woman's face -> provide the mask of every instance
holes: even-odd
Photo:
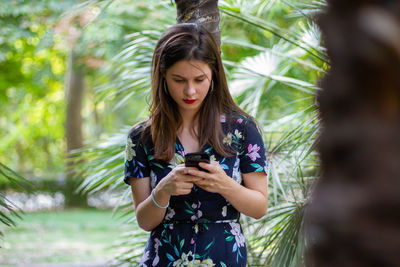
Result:
[[[181,115],[194,115],[200,108],[208,92],[212,78],[212,70],[205,62],[197,60],[182,60],[177,62],[166,70],[166,80],[169,93],[178,106]]]

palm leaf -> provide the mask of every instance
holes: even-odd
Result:
[[[278,26],[259,18],[244,13],[236,12],[226,9],[222,6],[221,12],[232,17],[242,21],[257,28],[267,31],[273,34],[279,38],[303,50],[308,54],[318,59],[327,64],[329,63],[326,53],[322,52],[320,47],[314,47],[309,43],[304,42],[301,38],[288,31],[283,29]]]
[[[124,151],[128,129],[125,127],[126,131],[105,137],[104,139],[96,142],[96,144],[89,144],[82,149],[76,150],[71,154],[71,159],[76,165],[77,170],[86,178],[81,184],[78,189],[80,191],[94,193],[105,188],[115,189],[119,187],[123,184],[123,169]]]
[[[304,253],[305,241],[303,237],[303,219],[304,205],[301,203],[288,203],[277,205],[270,209],[266,217],[258,221],[245,222],[244,225],[251,225],[246,228],[246,235],[248,238],[249,262],[249,266],[297,266],[302,264]]]
[[[274,55],[280,57],[284,58],[290,61],[293,61],[304,67],[323,73],[326,73],[326,70],[316,65],[311,62],[304,60],[303,60],[297,56],[292,55],[294,54],[286,53],[282,52],[275,49],[269,49],[265,47],[250,43],[237,40],[233,40],[228,38],[224,38],[223,40],[225,45],[230,45],[234,46],[250,48],[260,52],[266,52],[268,51]],[[225,62],[229,65],[231,65],[236,66],[234,62],[224,61]]]
[[[9,227],[16,226],[15,219],[22,219],[21,215],[24,212],[17,207],[17,206],[7,199],[6,195],[0,192],[0,222],[5,225]],[[32,189],[32,184],[27,180],[0,162],[0,178],[7,179],[15,188],[20,188],[25,191],[30,192]],[[2,236],[4,232],[0,231],[0,236]]]
[[[145,98],[144,96],[148,95],[150,87],[150,71],[152,54],[157,40],[161,33],[158,31],[143,31],[143,32],[132,34],[126,37],[132,39],[120,53],[113,58],[113,63],[109,69],[110,75],[112,77],[119,77],[111,81],[96,88],[96,90],[98,101],[109,100],[118,97],[119,101],[114,106],[114,110],[123,106],[135,97]]]

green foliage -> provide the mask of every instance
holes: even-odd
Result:
[[[130,101],[131,105],[121,105],[128,99],[133,99],[118,93],[125,86],[127,91],[133,86],[124,81],[134,80],[140,83],[141,77],[150,75],[145,69],[139,67],[132,71],[132,67],[126,69],[126,65],[133,64],[129,59],[129,50],[122,58],[116,55],[121,52],[121,48],[125,46],[127,42],[133,41],[131,33],[139,31],[145,28],[150,28],[154,30],[164,29],[164,25],[173,24],[175,17],[173,12],[165,12],[165,10],[173,10],[167,1],[135,1],[124,0],[120,1],[86,1],[84,5],[79,5],[69,13],[76,13],[85,12],[88,5],[97,16],[83,28],[82,35],[78,42],[78,47],[87,65],[96,64],[88,69],[87,77],[90,101],[84,110],[86,130],[88,139],[99,138],[100,134],[113,132],[122,125],[131,125],[132,114],[138,114],[147,107],[144,99]],[[124,61],[122,66],[118,60]],[[118,81],[116,77],[123,78]],[[159,23],[154,23],[155,19]]]
[[[99,99],[92,88],[109,82],[108,69],[112,69],[108,62],[125,42],[124,36],[139,29],[143,25],[152,25],[151,16],[145,16],[151,12],[161,18],[162,14],[158,13],[155,2],[150,4],[146,1],[84,1],[73,0],[61,1],[50,0],[40,1],[7,1],[0,3],[0,84],[0,153],[5,164],[22,173],[28,173],[34,176],[40,176],[61,173],[65,167],[65,146],[64,134],[65,110],[64,89],[66,70],[66,55],[75,41],[75,49],[80,56],[80,61],[86,72],[86,92],[88,97],[84,104],[83,112],[86,138],[91,139],[99,136],[102,132],[113,130],[124,122],[119,120],[145,106],[145,103],[110,114],[110,105],[114,106],[112,97],[108,97],[107,103]],[[77,40],[73,40],[74,33],[78,35]]]
[[[20,219],[22,211],[20,211],[18,207],[8,200],[4,193],[0,193],[0,224],[10,227],[16,225],[15,219]],[[32,185],[26,180],[21,176],[0,162],[0,184],[6,180],[10,183],[17,187],[22,188],[26,191],[31,191]],[[0,236],[3,236],[3,233],[0,229]]]
[[[57,46],[60,42],[54,38],[51,30],[62,11],[71,5],[73,1],[64,1],[57,4],[53,1],[2,1],[0,5],[0,70],[2,74],[0,78],[0,134],[2,137],[0,143],[0,154],[7,156],[1,160],[9,166],[22,172],[29,170],[35,172],[44,171],[62,171],[63,145],[63,123],[64,119],[63,92],[63,75],[65,71],[64,54]]]
[[[255,116],[262,125],[268,142],[270,207],[267,216],[257,221],[245,218],[244,223],[248,238],[249,266],[303,266],[306,243],[303,233],[303,213],[310,194],[310,189],[318,174],[318,161],[314,149],[319,130],[319,124],[314,96],[318,79],[325,73],[323,66],[327,64],[325,50],[320,44],[320,33],[308,16],[294,16],[301,9],[293,4],[284,4],[275,9],[277,3],[264,10],[256,4],[253,9],[245,8],[223,7],[224,13],[240,21],[244,21],[257,32],[261,31],[272,41],[269,45],[263,46],[256,43],[231,40],[228,34],[228,44],[246,46],[259,52],[255,55],[250,55],[233,65],[230,84],[233,93],[243,108]],[[287,18],[286,23],[274,17]],[[272,14],[274,18],[267,19]]]

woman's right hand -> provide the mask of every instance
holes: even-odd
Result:
[[[191,169],[190,167],[186,167],[182,164],[175,167],[166,177],[162,178],[155,188],[152,197],[150,197],[151,192],[150,177],[146,177],[145,179],[131,179],[131,185],[135,206],[138,223],[141,228],[147,231],[151,231],[161,223],[166,213],[166,208],[160,208],[160,206],[168,206],[171,196],[176,195],[184,195],[190,193],[194,185],[200,178],[188,174],[187,170]]]
[[[158,191],[163,194],[170,196],[177,195],[185,195],[190,193],[193,187],[195,182],[197,182],[200,178],[195,177],[188,174],[188,170],[193,168],[191,167],[187,167],[186,168],[184,164],[180,164],[173,169],[166,177],[162,179],[156,187],[156,191]]]

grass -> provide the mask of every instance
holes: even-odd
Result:
[[[0,251],[0,266],[20,264],[61,263],[72,263],[95,262],[105,263],[112,258],[115,253],[115,249],[111,247],[118,239],[121,234],[133,227],[122,222],[123,221],[112,217],[112,211],[106,210],[84,209],[76,209],[74,210],[68,210],[41,212],[24,214],[22,221],[17,221],[17,227],[10,228],[0,225],[0,227],[4,233],[3,240],[0,241],[1,246]]]

